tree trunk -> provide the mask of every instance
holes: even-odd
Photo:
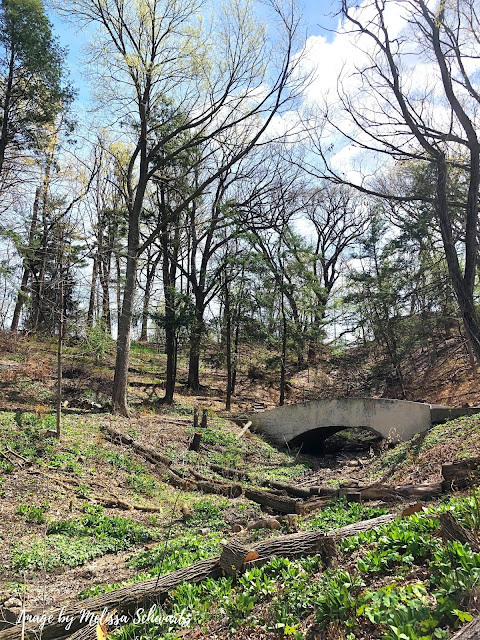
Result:
[[[18,330],[20,317],[24,302],[26,297],[28,281],[31,273],[29,263],[31,259],[31,256],[23,258],[23,273],[22,280],[17,299],[13,315],[11,327],[11,332],[17,332]],[[28,247],[28,251],[30,252],[34,250],[33,246],[34,242],[38,218],[38,214],[41,191],[41,187],[40,186],[36,189],[29,234]]]
[[[63,262],[64,258],[63,253],[63,237],[61,237],[59,243],[59,280],[58,323],[58,337],[57,360],[57,391],[56,414],[56,437],[60,442],[61,436],[61,413],[62,391],[63,346],[64,324],[64,275]],[[63,230],[60,232],[63,234]]]
[[[92,276],[90,290],[89,303],[86,322],[87,327],[91,328],[93,325],[93,318],[95,309],[96,289],[99,270],[99,255],[97,250],[93,260]]]
[[[143,197],[137,192],[136,202],[133,210],[129,217],[126,277],[122,307],[118,329],[115,370],[112,397],[112,403],[113,411],[127,417],[129,416],[127,404],[127,387],[131,334],[131,327],[132,323],[137,272],[139,241],[139,220]]]
[[[280,391],[279,406],[284,406],[285,400],[286,372],[287,343],[287,323],[284,304],[284,297],[282,291],[281,298],[282,329],[282,342],[281,365],[280,387]]]
[[[149,255],[147,262],[145,289],[143,301],[142,318],[142,323],[140,339],[143,343],[148,341],[148,322],[152,290],[158,264],[162,253],[159,251],[155,260],[151,260],[151,256]]]
[[[196,302],[195,317],[195,321],[191,329],[190,338],[189,369],[187,386],[193,391],[198,391],[200,387],[199,373],[201,344],[204,331],[204,320],[205,302],[203,294],[196,294],[195,298]]]
[[[9,69],[7,83],[5,91],[4,103],[2,117],[2,126],[0,138],[0,176],[2,175],[4,166],[6,149],[8,142],[8,130],[10,106],[12,95],[15,60],[15,48],[12,46],[9,59]]]
[[[226,338],[226,356],[227,378],[226,399],[226,403],[225,407],[228,412],[231,408],[232,386],[232,360],[231,337],[231,319],[230,296],[229,285],[226,274],[225,272],[224,291],[224,311]]]

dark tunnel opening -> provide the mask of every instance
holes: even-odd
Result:
[[[380,434],[370,429],[358,427],[324,427],[308,431],[292,439],[288,444],[291,449],[299,449],[302,453],[317,456],[322,456],[329,453],[335,453],[345,451],[369,451],[371,447],[377,447],[383,439]]]

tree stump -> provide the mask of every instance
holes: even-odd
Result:
[[[479,541],[475,538],[471,532],[464,528],[454,515],[449,511],[439,514],[440,528],[440,532],[444,541],[457,541],[463,544],[469,544],[473,551],[476,552],[480,550],[480,546]]]
[[[195,432],[192,440],[189,447],[189,450],[197,452],[199,451],[202,436],[201,432]]]

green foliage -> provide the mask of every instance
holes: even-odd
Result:
[[[220,503],[216,503],[209,499],[205,498],[195,503],[193,507],[194,512],[191,516],[187,518],[187,523],[189,527],[208,527],[214,530],[220,530],[226,527],[226,523],[222,515],[223,508],[227,507],[230,503],[226,500]]]
[[[49,503],[45,503],[39,507],[31,505],[30,506],[22,505],[17,507],[17,513],[25,518],[26,521],[30,522],[34,522],[38,524],[46,523],[45,514],[49,507]]]
[[[307,528],[315,530],[327,531],[338,528],[357,522],[377,517],[386,513],[386,509],[379,507],[371,507],[356,503],[348,503],[344,497],[340,499],[331,501],[329,504],[318,512],[315,517],[306,523]]]
[[[63,62],[65,58],[65,50],[61,49],[52,34],[52,29],[41,0],[2,0],[0,7],[0,19],[1,75],[3,79],[1,85],[2,118],[6,133],[1,143],[21,149],[40,147],[46,133],[45,126],[54,124],[58,113],[73,99],[71,90],[62,86]],[[8,77],[12,78],[10,86],[6,81]]]
[[[159,486],[155,479],[151,475],[146,473],[140,474],[135,474],[128,477],[127,482],[129,487],[136,492],[151,497],[155,495],[158,490]]]
[[[46,539],[38,539],[27,545],[17,545],[12,554],[12,565],[15,570],[38,570],[44,568],[49,572],[60,566],[78,566],[96,557],[109,553],[114,553],[131,547],[137,544],[148,542],[154,538],[154,534],[143,526],[121,517],[106,517],[99,509],[95,509],[81,518],[76,520],[53,522],[48,525]]]
[[[166,573],[188,565],[202,559],[210,557],[220,552],[220,535],[212,533],[206,536],[201,536],[187,531],[183,536],[176,536],[157,545],[154,549],[136,554],[128,561],[128,565],[135,569],[146,569],[150,570],[151,575],[156,575]]]
[[[87,328],[83,341],[83,349],[84,353],[93,357],[95,362],[97,365],[102,363],[106,354],[110,351],[114,343],[110,334],[103,323],[99,322],[93,326]]]
[[[356,611],[356,616],[365,616],[375,627],[383,630],[382,640],[433,640],[433,638],[448,638],[450,633],[437,627],[439,621],[432,617],[431,601],[423,584],[411,584],[404,586],[399,586],[395,583],[391,583],[375,592],[367,592],[361,599],[360,605]]]

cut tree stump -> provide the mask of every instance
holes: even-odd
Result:
[[[289,495],[293,497],[306,498],[311,497],[310,490],[291,484],[267,480],[263,482],[263,486],[267,486],[277,490],[284,491]]]
[[[479,640],[480,636],[480,617],[477,617],[469,623],[464,626],[453,635],[450,640]]]
[[[202,436],[202,432],[195,432],[192,440],[189,446],[189,450],[191,451],[198,452],[199,450]]]
[[[220,558],[220,565],[221,567],[227,575],[236,576],[243,570],[245,563],[258,559],[259,555],[257,551],[253,550],[252,546],[248,547],[237,539],[232,539],[224,546]]]
[[[442,465],[442,475],[444,479],[444,490],[447,491],[454,489],[462,489],[467,488],[479,482],[480,480],[480,457],[477,457],[448,464]]]
[[[466,529],[450,511],[445,511],[439,515],[440,527],[440,532],[444,541],[457,541],[463,544],[469,544],[472,550],[476,552],[480,550],[480,543],[471,532]]]
[[[302,508],[304,503],[301,499],[294,498],[287,496],[280,496],[273,493],[256,489],[247,488],[245,491],[246,498],[264,506],[269,507],[280,513],[291,513],[302,514],[303,512]]]

